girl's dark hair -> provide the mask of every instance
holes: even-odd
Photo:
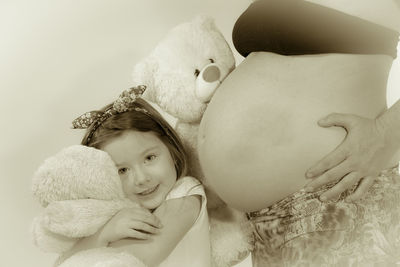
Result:
[[[126,130],[134,130],[142,132],[153,132],[157,134],[162,142],[166,145],[174,161],[177,174],[178,179],[179,178],[185,175],[187,170],[187,155],[182,143],[182,142],[175,131],[162,117],[153,107],[144,100],[139,98],[133,103],[131,107],[135,107],[146,110],[148,112],[138,111],[134,109],[121,113],[116,114],[107,119],[92,133],[92,127],[89,127],[81,142],[82,145],[85,145],[99,149],[109,141],[112,139],[122,135]],[[109,104],[101,110],[103,111],[108,109],[114,104]],[[88,142],[89,135],[91,136]]]

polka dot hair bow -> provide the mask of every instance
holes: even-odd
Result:
[[[146,88],[146,85],[139,85],[139,86],[131,88],[122,92],[118,98],[118,99],[114,101],[113,105],[105,111],[93,111],[87,112],[75,119],[72,123],[72,129],[86,129],[91,127],[91,133],[89,134],[87,142],[89,142],[91,136],[98,127],[107,119],[116,114],[121,113],[134,109],[141,112],[148,113],[148,111],[142,108],[132,107],[132,103],[136,102],[136,99],[141,97]]]

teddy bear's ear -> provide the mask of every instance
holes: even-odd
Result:
[[[155,82],[154,78],[158,68],[158,63],[150,54],[150,56],[146,58],[140,62],[135,65],[132,73],[132,77],[133,85],[135,86],[140,85],[144,85],[147,87],[143,95],[144,98],[150,100],[150,101],[154,101],[155,95],[155,91],[151,88],[155,88]]]
[[[199,14],[201,15],[197,15],[193,20],[193,23],[197,25],[199,25],[203,27],[210,28],[215,28],[215,23],[214,18],[208,15],[204,14]]]

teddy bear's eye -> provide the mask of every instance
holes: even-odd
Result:
[[[200,72],[197,68],[194,72],[194,74],[196,77],[199,76]]]
[[[211,58],[209,59],[211,63],[212,63],[216,62]]]

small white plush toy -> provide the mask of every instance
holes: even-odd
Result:
[[[173,118],[173,127],[181,137],[189,157],[189,168],[188,175],[198,178],[204,184],[208,200],[208,209],[210,220],[210,230],[213,264],[218,267],[229,266],[241,260],[252,248],[252,239],[251,228],[245,214],[227,207],[210,188],[201,170],[197,152],[197,138],[200,122],[210,100],[220,84],[236,66],[233,54],[227,42],[216,26],[213,19],[207,16],[200,15],[189,22],[180,24],[171,30],[167,35],[154,49],[150,54],[135,66],[132,74],[134,85],[139,85],[143,84],[147,86],[143,98],[155,103],[169,116]]]
[[[138,205],[125,197],[123,191],[119,175],[114,163],[111,158],[106,152],[82,145],[75,145],[66,148],[46,160],[34,174],[32,185],[33,194],[44,208],[44,212],[35,218],[32,224],[32,233],[35,244],[45,252],[53,252],[61,254],[71,248],[77,242],[79,238],[89,236],[95,233],[113,216],[119,211],[124,208],[134,207]],[[102,248],[100,249],[91,249],[77,253],[65,261],[61,266],[65,267],[72,266],[76,267],[97,266],[145,266],[142,262],[133,256],[110,248]]]

